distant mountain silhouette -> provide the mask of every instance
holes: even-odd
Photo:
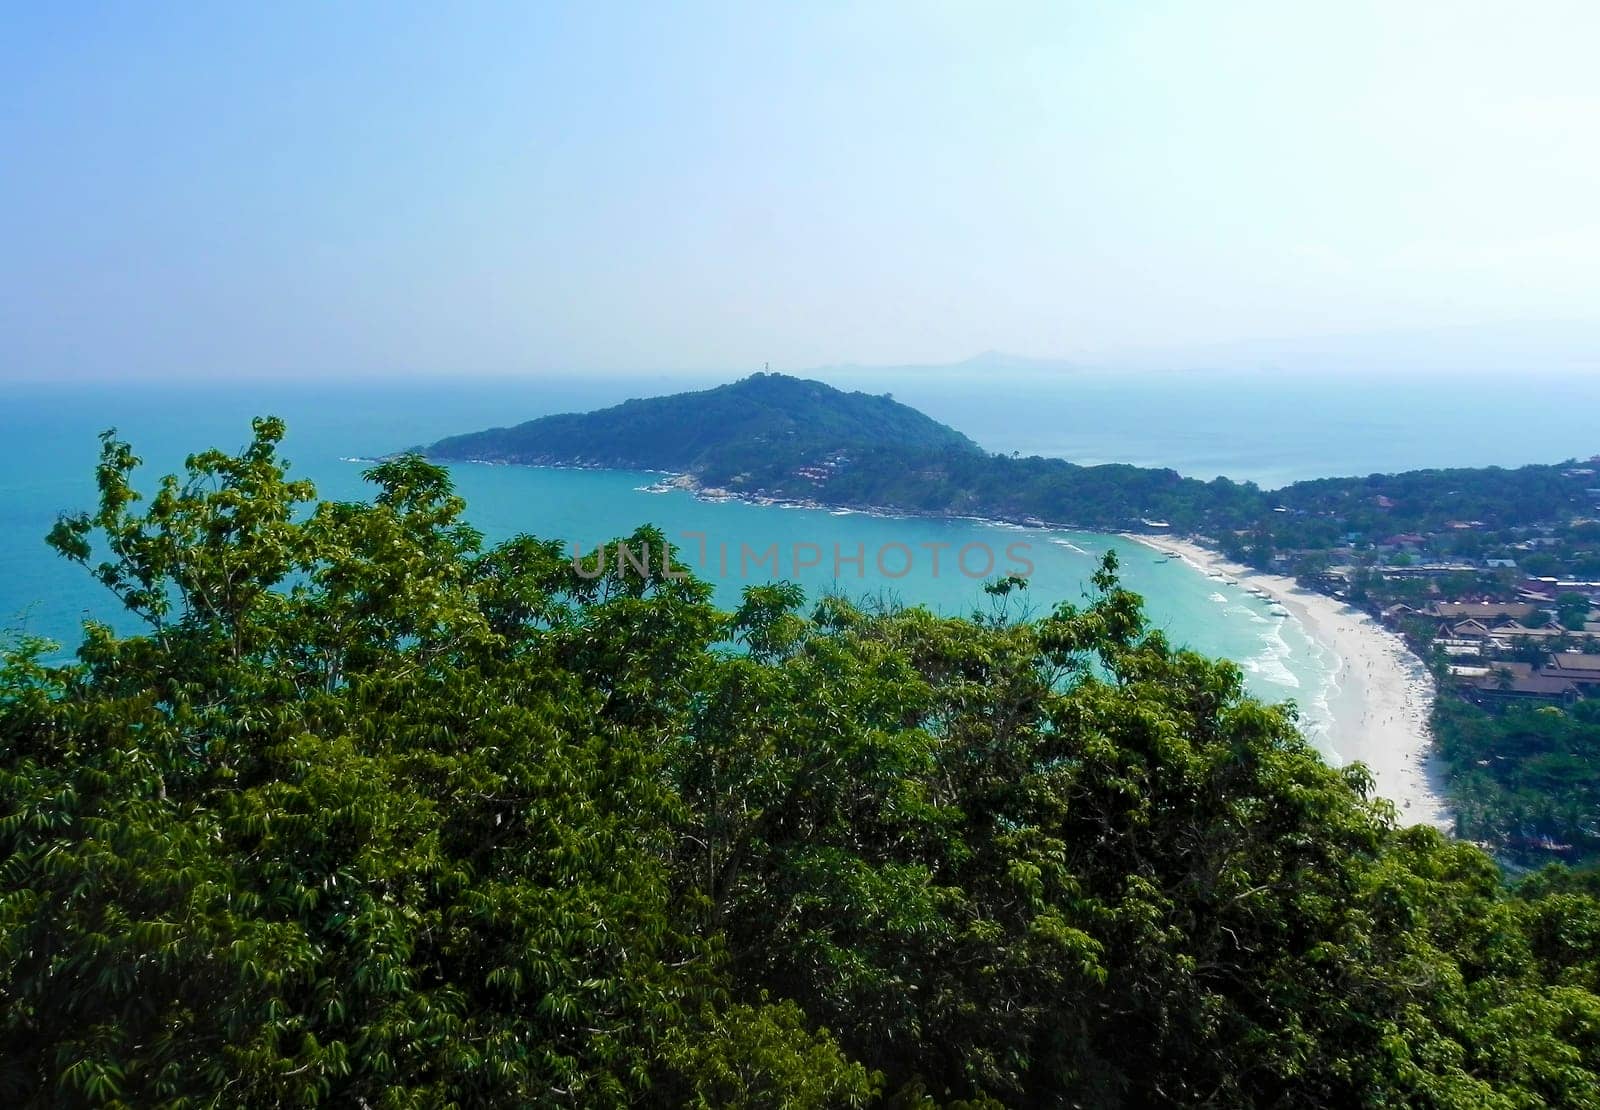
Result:
[[[591,413],[551,415],[511,427],[492,429],[444,438],[423,451],[431,457],[531,464],[657,469],[691,473],[771,463],[774,458],[816,460],[831,454],[869,446],[980,453],[978,446],[962,434],[887,396],[843,391],[823,383],[776,374],[759,373],[734,383],[707,390],[632,401]]]

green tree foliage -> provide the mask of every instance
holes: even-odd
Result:
[[[1555,706],[1515,707],[1495,714],[1456,700],[1441,700],[1434,714],[1434,729],[1441,755],[1454,780],[1463,833],[1534,858],[1548,850],[1541,842],[1551,840],[1588,856],[1600,851],[1600,700],[1590,698],[1563,709]]]
[[[1558,621],[1566,630],[1582,632],[1592,606],[1586,594],[1566,592],[1557,597],[1555,609]]]
[[[200,454],[138,514],[130,448],[108,437],[100,470],[100,510],[62,521],[51,541],[72,559],[92,563],[91,538],[106,552],[93,571],[148,623],[147,635],[124,639],[91,625],[75,667],[45,666],[37,649],[13,656],[0,678],[0,850],[7,886],[0,907],[0,994],[5,1102],[175,1102],[429,1106],[460,1103],[627,1103],[656,1086],[703,1087],[682,1065],[741,1077],[806,1069],[817,1104],[860,1101],[870,1081],[789,1009],[726,1010],[712,941],[696,931],[668,867],[678,803],[664,783],[659,754],[688,688],[659,677],[691,671],[716,625],[703,585],[610,569],[602,579],[582,579],[553,547],[522,540],[483,556],[442,470],[411,457],[375,466],[373,504],[315,504],[309,486],[287,481],[274,450],[283,429],[266,420],[243,455]]]
[[[995,583],[991,613],[964,620],[825,597],[810,608],[790,584],[755,587],[726,615],[692,577],[612,559],[602,574],[583,573],[557,545],[525,536],[485,550],[441,469],[411,456],[375,466],[370,504],[325,503],[285,474],[271,420],[242,454],[199,454],[144,505],[133,488],[131,448],[107,436],[96,512],[62,520],[51,542],[106,583],[147,626],[131,637],[91,624],[74,663],[21,644],[0,669],[0,1091],[6,1105],[926,1105],[1600,1106],[1600,907],[1586,878],[1554,870],[1512,892],[1486,854],[1422,828],[1401,829],[1362,768],[1329,769],[1298,734],[1293,712],[1245,697],[1238,668],[1171,647],[1105,563],[1084,603],[1023,621],[1008,607],[1021,583]],[[629,543],[662,551],[660,534],[644,528]]]

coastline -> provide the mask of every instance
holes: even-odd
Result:
[[[1434,680],[1423,662],[1397,634],[1383,627],[1370,615],[1332,597],[1302,587],[1290,577],[1255,571],[1191,540],[1153,534],[1121,533],[1121,537],[1182,559],[1203,573],[1219,572],[1281,605],[1309,636],[1331,650],[1339,661],[1327,702],[1328,724],[1324,739],[1339,764],[1362,761],[1373,775],[1375,794],[1392,802],[1401,825],[1428,824],[1448,834],[1454,831],[1454,817],[1448,806],[1441,770],[1433,753],[1429,724],[1436,692]],[[736,500],[749,503],[865,513],[890,517],[932,517],[1031,528],[1097,531],[1033,518],[1014,520],[950,513],[897,511],[878,507],[844,506],[817,501],[766,497],[701,486],[690,475],[677,475],[659,484],[709,501]]]
[[[662,476],[658,481],[637,488],[638,492],[657,494],[682,492],[706,503],[736,502],[755,506],[818,510],[836,513],[856,513],[887,519],[959,520],[1022,528],[1090,532],[1105,535],[1115,534],[1105,527],[1061,521],[1049,521],[1033,516],[983,515],[940,510],[925,510],[774,495],[758,491],[739,491],[702,484],[693,474],[633,465],[540,462],[425,455],[428,459],[448,465],[461,463],[494,467],[510,466],[552,470],[619,471]],[[366,461],[352,457],[341,461]]]
[[[1392,801],[1401,824],[1428,824],[1448,833],[1453,827],[1428,726],[1435,686],[1425,666],[1398,635],[1386,629],[1368,615],[1336,599],[1299,586],[1292,578],[1263,573],[1229,561],[1217,552],[1182,538],[1124,533],[1123,538],[1178,557],[1205,573],[1222,572],[1247,589],[1256,589],[1284,607],[1312,638],[1332,649],[1340,661],[1328,702],[1330,721],[1326,739],[1341,763],[1361,761],[1372,771],[1378,795]]]
[[[1185,538],[1138,533],[1119,533],[1120,538],[1181,558],[1202,573],[1220,573],[1282,605],[1309,636],[1333,651],[1340,663],[1327,702],[1329,722],[1325,738],[1337,763],[1363,762],[1373,774],[1376,794],[1393,802],[1400,824],[1428,824],[1448,833],[1454,828],[1428,726],[1435,692],[1432,676],[1403,640],[1364,613],[1332,597],[1302,588],[1292,578],[1263,573],[1228,560],[1219,553]],[[892,518],[956,519],[1031,529],[1095,531],[1099,529],[1026,517],[1013,519],[948,512],[910,511],[805,498],[788,498],[704,486],[689,474],[640,469],[662,477],[639,491],[653,493],[683,492],[706,502],[736,501],[754,505],[855,513]],[[509,464],[556,469],[616,469],[607,465],[527,463]],[[487,460],[459,459],[446,461],[507,465]]]

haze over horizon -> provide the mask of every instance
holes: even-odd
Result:
[[[779,11],[706,4],[624,12],[493,5],[402,11],[371,5],[222,10],[17,10],[1,45],[0,142],[11,155],[0,197],[0,380],[289,378],[628,372],[703,373],[952,364],[982,351],[1137,368],[1216,365],[1314,370],[1592,370],[1600,365],[1600,222],[1593,201],[1600,178],[1600,74],[1590,58],[1600,10],[1582,3],[1278,5],[1242,0],[1211,6],[895,5]]]

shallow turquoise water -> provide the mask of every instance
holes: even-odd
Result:
[[[589,549],[646,522],[657,524],[715,586],[720,604],[733,605],[743,585],[774,576],[769,554],[775,545],[780,576],[796,578],[812,595],[835,588],[852,595],[879,594],[957,614],[987,605],[980,578],[1032,564],[1029,604],[1037,611],[1081,597],[1102,553],[1114,546],[1122,554],[1124,582],[1145,597],[1150,620],[1178,643],[1241,662],[1252,690],[1268,700],[1295,699],[1314,735],[1325,722],[1327,690],[1337,661],[1290,620],[1272,616],[1265,602],[1137,545],[1104,535],[1031,531],[976,521],[909,519],[700,501],[682,492],[647,493],[652,475],[465,465],[453,469],[473,522],[493,541],[526,531]],[[144,486],[181,465],[184,454],[210,446],[235,448],[247,441],[249,416],[271,411],[290,422],[285,453],[325,497],[363,497],[362,466],[344,458],[376,455],[457,432],[683,388],[683,380],[629,379],[454,384],[137,387],[9,386],[0,413],[0,628],[44,635],[71,646],[83,615],[115,620],[113,598],[46,548],[42,539],[59,512],[91,506],[97,431],[115,425],[147,461]],[[1341,424],[1263,425],[1257,402],[1200,410],[1205,383],[1190,379],[1173,398],[1170,383],[1065,383],[1057,395],[1019,384],[1010,401],[994,384],[895,383],[896,396],[957,424],[993,449],[1087,451],[1079,459],[1117,457],[1203,473],[1227,458],[1235,475],[1263,480],[1376,469],[1431,451],[1432,428],[1440,429],[1440,462],[1536,461],[1462,456],[1463,443],[1504,448],[1505,436],[1461,435],[1461,428],[1504,426],[1505,413],[1464,399],[1434,396],[1433,416],[1397,449],[1387,408],[1361,422],[1349,383],[1324,383],[1320,402],[1313,384],[1299,383],[1295,411],[1341,412]],[[1165,435],[1181,409],[1190,413],[1186,436]],[[1565,432],[1576,454],[1582,433]]]

